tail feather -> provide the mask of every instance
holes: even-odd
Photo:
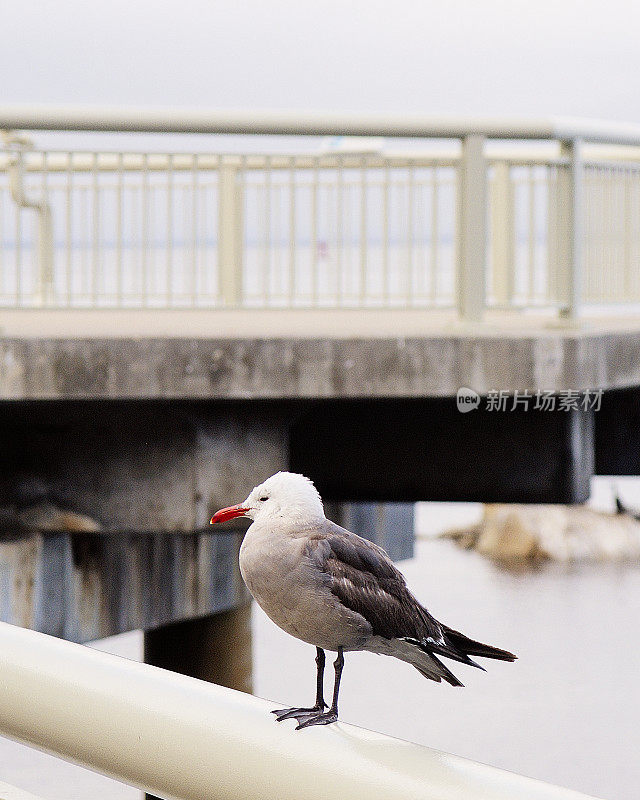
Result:
[[[430,654],[430,660],[436,664],[438,669],[438,674],[435,678],[432,671],[428,671],[424,669],[419,665],[415,663],[413,665],[423,676],[429,679],[438,681],[439,682],[441,678],[454,687],[464,687],[464,684],[432,653]]]
[[[436,682],[445,681],[453,686],[463,686],[456,676],[440,661],[435,654],[414,639],[401,637],[389,640],[376,637],[368,649],[378,653],[392,656],[411,664],[425,677]]]
[[[475,656],[504,661],[512,662],[516,660],[517,656],[508,651],[473,640],[460,632],[449,628],[443,625],[442,627],[446,638],[455,649],[469,656]]]
[[[432,639],[420,640],[408,637],[404,637],[406,641],[411,643],[430,655],[436,654],[464,664],[470,666],[486,671],[481,665],[474,661],[465,653],[457,649],[444,641],[438,642]]]

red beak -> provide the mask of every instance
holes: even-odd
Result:
[[[214,524],[228,521],[235,518],[244,516],[249,509],[240,505],[235,505],[229,507],[223,508],[216,512],[210,521],[210,524]]]

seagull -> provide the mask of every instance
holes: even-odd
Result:
[[[315,703],[312,707],[279,709],[272,712],[278,721],[293,718],[297,721],[297,730],[314,725],[327,725],[338,720],[338,697],[345,652],[362,650],[391,656],[411,664],[426,678],[456,686],[464,686],[440,659],[444,658],[484,670],[471,656],[511,661],[517,658],[512,653],[474,640],[439,622],[421,605],[408,588],[403,576],[382,548],[325,518],[321,497],[311,480],[302,475],[288,472],[278,472],[253,489],[243,503],[221,509],[211,518],[211,525],[244,516],[252,520],[241,545],[239,559],[241,574],[252,596],[275,624],[291,635],[316,647],[317,682]],[[331,707],[325,703],[323,689],[325,650],[336,652],[334,689]]]

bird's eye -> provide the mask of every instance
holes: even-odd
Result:
[[[266,497],[268,496],[264,496],[258,499],[260,500],[258,501],[262,502],[266,501],[270,498]]]

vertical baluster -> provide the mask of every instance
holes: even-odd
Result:
[[[149,155],[147,155],[147,211],[146,234],[147,268],[147,304],[153,304],[154,296],[157,300],[159,289],[159,283],[156,268],[155,248],[154,244],[155,236],[155,227],[154,223],[155,217],[155,187],[153,181],[153,168]]]
[[[384,165],[383,174],[383,242],[382,265],[382,293],[384,305],[388,303],[389,295],[389,212],[390,176],[388,163]]]
[[[613,188],[614,174],[613,170],[608,170],[603,166],[601,169],[602,181],[604,193],[604,205],[605,211],[603,215],[603,261],[602,274],[607,277],[604,291],[601,295],[609,302],[612,298],[614,293],[615,279],[615,272],[616,266],[611,259],[613,238],[612,221]]]
[[[625,216],[627,212],[626,193],[626,183],[627,171],[625,167],[621,167],[618,174],[619,182],[617,196],[617,208],[618,216],[617,237],[618,241],[617,252],[617,257],[620,263],[620,267],[618,271],[618,286],[619,300],[624,302],[625,298],[626,266],[626,254],[625,237],[626,223]]]
[[[601,213],[599,187],[599,179],[596,167],[589,167],[585,172],[585,178],[587,182],[585,199],[588,204],[589,218],[588,225],[587,258],[585,262],[585,297],[592,298],[597,288],[598,274],[599,270],[600,246],[599,234]]]
[[[468,134],[462,141],[457,184],[457,279],[456,283],[458,312],[461,319],[467,321],[478,321],[482,319],[486,303],[486,256],[487,234],[487,168],[484,150],[485,138],[477,134]]]
[[[197,300],[198,288],[198,231],[199,227],[198,212],[198,195],[199,179],[198,167],[199,163],[197,154],[192,154],[191,187],[192,202],[191,211],[191,305],[195,307]]]
[[[601,171],[599,167],[595,166],[593,171],[597,201],[596,206],[598,210],[597,224],[595,227],[596,234],[594,247],[595,253],[592,292],[592,299],[595,293],[602,293],[604,290],[604,282],[602,273],[604,266],[605,253],[604,246],[604,216],[606,212],[605,207],[604,190]]]
[[[89,288],[87,255],[88,245],[88,214],[87,210],[88,200],[88,190],[86,185],[84,176],[80,176],[81,184],[79,191],[79,224],[81,240],[80,253],[80,276],[79,285],[82,304],[88,304]]]
[[[296,184],[295,157],[292,157],[290,163],[289,186],[289,279],[288,283],[289,305],[291,308],[294,304],[296,287],[295,283],[296,257]]]
[[[271,238],[272,222],[272,183],[271,156],[265,157],[265,184],[264,243],[263,264],[262,287],[262,305],[266,306],[269,305],[270,293],[270,278],[271,252],[272,242]]]
[[[351,195],[351,187],[347,177],[343,182],[342,225],[342,246],[343,254],[340,286],[341,296],[341,304],[345,305],[349,303],[349,288],[352,277],[352,264],[351,237],[353,226],[352,218]]]
[[[419,305],[424,301],[426,265],[425,256],[425,243],[424,239],[425,225],[424,170],[419,168],[415,183],[414,242],[414,289],[413,306]]]
[[[360,173],[360,282],[360,306],[364,306],[366,302],[367,264],[368,243],[367,238],[367,194],[368,190],[367,177],[367,165],[366,158],[363,156]]]
[[[563,222],[563,262],[562,266],[563,306],[560,312],[563,317],[571,319],[578,315],[583,294],[582,281],[584,277],[582,248],[583,244],[584,218],[583,199],[583,177],[584,169],[582,155],[582,142],[578,139],[561,143],[561,153],[567,160],[566,179],[563,183],[563,203],[566,210]]]
[[[605,273],[607,250],[606,238],[608,219],[607,196],[607,192],[603,169],[598,165],[596,172],[598,184],[600,215],[598,227],[598,266],[595,275],[594,286],[596,297],[603,300],[608,290],[609,281]]]
[[[246,210],[247,198],[247,174],[248,170],[247,163],[247,156],[243,155],[240,161],[239,190],[240,194],[237,205],[237,214],[239,218],[237,225],[237,248],[236,267],[237,271],[236,284],[236,302],[239,306],[243,304],[244,290],[244,280],[246,265],[245,253],[246,249],[247,214]]]
[[[628,301],[631,296],[631,221],[632,217],[631,200],[631,191],[630,170],[626,167],[622,169],[623,189],[622,215],[623,223],[621,235],[622,239],[623,270],[620,288],[621,292],[621,300]]]
[[[141,209],[141,239],[140,243],[141,263],[141,275],[142,305],[147,307],[149,298],[148,263],[148,241],[149,219],[149,183],[148,160],[148,154],[142,154]]]
[[[597,287],[599,273],[600,269],[601,249],[601,242],[600,238],[601,228],[602,211],[601,200],[601,189],[598,168],[594,166],[589,169],[588,173],[590,177],[591,187],[591,217],[592,221],[590,242],[591,248],[590,271],[589,278],[591,295],[593,298],[593,293]]]
[[[344,244],[344,165],[342,157],[338,157],[337,167],[336,196],[336,264],[335,287],[335,300],[336,306],[341,305],[342,295],[342,285],[344,256],[343,252]]]
[[[412,305],[414,273],[414,199],[415,188],[414,183],[414,165],[409,165],[407,193],[408,191],[407,224],[407,269],[406,292],[406,302],[407,306]]]
[[[228,159],[217,159],[218,217],[217,252],[218,274],[218,300],[228,307],[235,307],[241,304],[243,275],[244,254],[244,205],[246,161],[241,158],[240,165]]]
[[[273,250],[271,287],[270,300],[277,304],[278,300],[278,292],[283,282],[282,267],[282,249],[281,245],[282,229],[282,204],[283,190],[280,173],[276,172],[272,184],[272,250]]]
[[[598,186],[597,173],[595,167],[588,167],[585,171],[585,178],[587,184],[585,200],[588,204],[590,217],[587,223],[587,233],[585,271],[585,294],[593,293],[594,279],[598,268],[599,246],[598,235],[600,210],[598,206]]]
[[[190,279],[192,262],[190,250],[191,249],[189,232],[192,221],[191,217],[192,213],[190,201],[191,191],[187,175],[180,187],[180,196],[179,205],[182,209],[182,237],[181,235],[182,246],[181,293],[180,291],[181,304],[187,304],[190,296]],[[185,172],[188,171],[187,163],[188,157],[185,160]]]
[[[595,166],[588,170],[591,186],[591,250],[590,269],[587,273],[588,290],[592,301],[597,292],[601,291],[600,276],[603,255],[601,234],[602,230],[602,196],[599,169]]]
[[[123,228],[124,174],[124,156],[122,152],[118,152],[116,162],[116,168],[117,172],[116,177],[116,237],[116,304],[119,308],[123,306]]]
[[[430,249],[430,300],[432,305],[436,304],[438,297],[439,244],[439,202],[438,179],[438,171],[435,165],[431,169],[431,226]]]
[[[589,282],[588,287],[592,301],[597,292],[601,291],[601,272],[603,255],[602,244],[602,219],[603,209],[602,204],[603,200],[601,183],[599,169],[595,166],[589,170],[592,188],[591,194],[592,236],[592,248],[591,268],[590,272],[587,276]]]
[[[43,305],[54,303],[54,285],[53,270],[54,248],[51,211],[49,192],[49,152],[42,152],[41,191],[42,205],[39,210],[38,229],[38,275],[40,300]]]
[[[594,247],[593,246],[593,232],[595,228],[595,214],[593,198],[594,196],[594,189],[592,169],[588,165],[585,169],[583,182],[584,188],[584,210],[585,232],[584,265],[583,290],[585,301],[588,301],[591,295],[593,279]]]
[[[91,245],[91,278],[90,282],[91,304],[94,308],[97,304],[98,294],[99,270],[99,261],[100,257],[99,250],[100,208],[98,169],[98,152],[92,154],[91,182],[92,180],[92,222]]]
[[[555,200],[557,196],[557,169],[555,165],[549,164],[546,169],[546,187],[547,195],[546,199],[547,219],[546,244],[546,297],[547,303],[555,303],[557,296],[555,281],[555,265],[557,261],[557,234],[558,230],[557,219],[557,206]]]
[[[174,180],[174,155],[170,153],[167,156],[167,182],[166,205],[166,243],[165,243],[167,302],[168,307],[173,307],[173,270],[174,248],[173,200]]]
[[[319,206],[318,202],[319,184],[319,178],[318,159],[317,156],[314,160],[312,183],[311,212],[311,242],[312,294],[312,305],[317,307],[318,301],[318,214]]]
[[[22,218],[21,209],[16,203],[15,207],[15,265],[16,273],[15,288],[15,306],[22,306],[23,296],[22,263]]]
[[[608,200],[608,224],[607,228],[608,232],[607,242],[608,246],[609,284],[609,300],[615,302],[617,295],[618,279],[621,266],[617,257],[617,234],[618,220],[616,214],[617,209],[618,179],[619,171],[615,166],[612,168],[604,168],[606,177]]]
[[[602,271],[604,264],[604,252],[603,219],[605,211],[604,206],[604,197],[601,172],[599,166],[594,166],[591,171],[594,183],[594,204],[597,211],[596,223],[594,226],[594,257],[592,277],[592,300],[595,294],[603,291]]]
[[[527,304],[534,304],[535,296],[536,260],[536,196],[535,167],[531,166],[528,169],[528,208],[529,212],[528,219],[528,293]]]
[[[4,231],[5,225],[5,205],[4,201],[5,185],[0,182],[0,243],[5,241]],[[0,245],[0,294],[2,297],[2,305],[4,305],[5,283],[5,247]]]
[[[638,301],[638,270],[633,269],[634,258],[638,252],[638,172],[636,167],[629,167],[629,207],[628,232],[629,240],[628,251],[629,259],[627,267],[627,286],[628,290],[627,299]]]
[[[490,198],[491,222],[491,265],[493,302],[498,307],[509,307],[513,304],[515,264],[515,231],[514,196],[511,164],[507,161],[499,161],[493,165]]]

